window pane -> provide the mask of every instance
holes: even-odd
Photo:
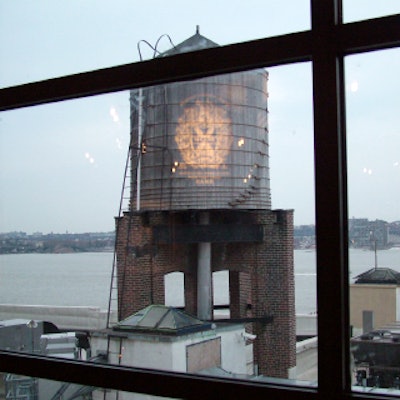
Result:
[[[317,382],[317,327],[316,276],[315,221],[314,192],[313,141],[311,64],[305,63],[269,69],[269,128],[271,191],[273,209],[294,209],[294,264],[297,353],[296,370],[292,377],[300,381]]]
[[[91,330],[91,335],[80,338],[84,344],[71,353],[91,358],[106,353],[110,363],[149,368],[315,386],[317,377],[316,301],[311,65],[304,64],[251,71],[134,90],[127,92],[7,112],[2,115],[1,157],[2,229],[0,261],[4,272],[0,294],[0,318],[10,320],[8,332],[21,331],[21,335],[3,334],[17,339],[10,343],[5,338],[1,346],[15,350],[59,354],[59,347],[45,347],[42,343],[53,343],[46,336],[59,328],[71,332]],[[115,260],[112,253],[114,219],[117,215],[117,250]]]
[[[117,212],[121,188],[121,172],[124,168],[129,142],[129,94],[125,93],[103,96],[2,113],[0,124],[1,134],[0,138],[1,220],[1,231],[17,231],[50,233],[87,232],[89,220],[91,232],[114,230],[112,216]]]
[[[400,13],[400,4],[398,0],[373,1],[357,0],[343,0],[343,10],[344,22],[350,22],[367,19],[376,18],[393,14],[397,14]]]
[[[354,365],[352,366],[354,390],[372,389],[400,394],[398,382],[400,374],[398,335],[400,315],[399,311],[400,235],[399,227],[400,175],[400,125],[398,93],[400,88],[398,73],[400,65],[400,51],[396,49],[348,57],[346,61],[348,154],[348,167],[350,263],[350,319],[353,335],[351,346]],[[382,65],[385,65],[384,73],[379,72]]]
[[[272,1],[254,0],[243,2],[238,0],[232,1],[207,1],[184,3],[178,0],[171,1],[153,0],[139,3],[135,1],[125,0],[112,1],[96,0],[85,1],[71,0],[66,8],[62,3],[47,0],[33,2],[15,1],[0,3],[0,87],[6,87],[23,83],[139,61],[141,57],[145,59],[150,59],[170,48],[171,42],[177,44],[196,32],[196,25],[200,25],[200,33],[212,38],[219,45],[223,45],[309,29],[310,25],[309,0],[286,1]]]

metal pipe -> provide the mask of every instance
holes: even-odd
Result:
[[[200,320],[208,320],[212,319],[212,282],[211,259],[211,243],[208,242],[198,243],[197,287],[197,315]],[[209,212],[202,212],[199,217],[199,225],[205,225],[209,224]]]
[[[139,211],[140,209],[141,179],[141,171],[142,149],[142,138],[143,134],[142,129],[143,131],[142,124],[143,98],[142,91],[144,90],[141,88],[139,89],[138,106],[138,148],[137,152],[138,152],[137,175],[136,184],[137,182],[136,199],[136,210]]]

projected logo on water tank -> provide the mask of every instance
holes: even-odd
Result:
[[[204,185],[211,184],[216,180],[227,174],[226,161],[230,151],[233,140],[232,133],[232,123],[225,106],[221,101],[217,101],[209,96],[198,96],[186,100],[182,103],[184,110],[178,121],[176,132],[175,140],[182,157],[183,162],[180,166],[180,173],[196,181],[196,183]]]

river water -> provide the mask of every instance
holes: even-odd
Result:
[[[96,306],[107,310],[109,295],[113,257],[113,253],[75,253],[73,254],[30,254],[0,255],[0,304],[17,304],[71,306]],[[316,312],[316,252],[311,250],[295,250],[295,268],[296,312],[309,314]],[[350,252],[350,280],[374,266],[375,258],[373,251],[353,249]],[[170,305],[179,306],[183,305],[183,274],[175,273],[166,277],[166,303]],[[227,271],[214,273],[214,304],[227,304],[229,300],[228,295],[228,276]],[[392,268],[400,272],[400,248],[378,251],[378,266]]]

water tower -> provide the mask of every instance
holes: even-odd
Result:
[[[271,210],[268,152],[267,88],[268,74],[263,68],[254,71],[223,75],[191,81],[160,85],[131,91],[131,113],[130,208],[117,221],[118,316],[120,320],[151,304],[164,304],[164,276],[171,272],[179,271],[184,273],[185,310],[203,320],[213,320],[212,272],[229,270],[229,307],[231,319],[248,323],[248,330],[258,336],[253,347],[259,374],[286,378],[295,364],[295,314],[293,264],[293,214],[291,210]],[[176,53],[217,46],[198,32],[162,56],[166,56]]]

